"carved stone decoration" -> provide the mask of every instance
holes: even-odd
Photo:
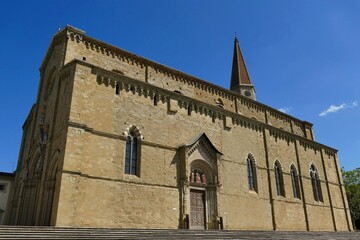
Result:
[[[200,170],[194,169],[191,171],[190,178],[190,183],[193,184],[200,184],[202,187],[202,185],[206,185],[207,184],[206,177],[206,175]]]

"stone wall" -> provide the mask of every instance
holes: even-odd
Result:
[[[226,118],[227,110],[218,108],[219,114],[210,114],[206,110],[188,111],[181,103],[187,97],[157,88],[144,82],[144,86],[126,77],[114,75],[112,79],[99,78],[96,74],[97,68],[86,63],[73,62],[76,67],[70,114],[71,126],[67,137],[66,154],[65,158],[57,223],[60,226],[91,226],[102,226],[104,217],[100,214],[103,207],[104,214],[114,216],[107,226],[134,227],[178,228],[181,221],[179,217],[179,201],[177,165],[180,160],[177,152],[179,147],[187,143],[201,132],[205,132],[217,149],[223,153],[218,172],[220,184],[218,199],[219,215],[223,217],[227,229],[268,229],[289,230],[306,230],[306,221],[312,230],[334,230],[333,219],[328,197],[320,151],[299,143],[295,135],[286,136],[274,128],[268,129],[250,119],[244,119],[237,124],[236,119]],[[166,223],[157,218],[153,225],[140,224],[138,218],[147,223],[152,222],[157,214],[150,209],[151,214],[132,213],[131,222],[121,222],[107,206],[120,197],[120,192],[126,195],[136,194],[140,187],[143,200],[139,207],[144,209],[152,204],[155,195],[166,199],[161,209],[172,209]],[[131,125],[138,127],[142,135],[141,152],[141,168],[140,177],[124,174],[125,134]],[[290,167],[293,163],[299,172],[299,161],[301,165],[307,213],[307,221],[305,217],[304,201],[293,197],[290,175]],[[308,171],[312,162],[317,166],[322,182],[323,203],[314,202]],[[247,185],[246,159],[249,153],[255,157],[257,169],[258,192],[249,191]],[[280,160],[283,170],[286,196],[276,196],[275,179],[273,168],[275,160]],[[88,192],[92,186],[103,186],[106,190],[101,190],[101,201],[96,205],[98,209],[93,209],[94,202]],[[87,214],[85,210],[79,214],[70,214],[73,210],[92,208],[88,218],[78,218],[79,215]],[[115,91],[113,80],[122,84],[118,95]],[[326,216],[326,220],[316,223],[316,216]],[[347,224],[338,224],[338,230],[347,230]],[[156,92],[159,98],[154,105],[154,95],[150,92]],[[111,191],[107,188],[115,184],[117,190]],[[341,219],[341,214],[337,210],[335,219]],[[272,191],[272,198],[269,194],[269,178]],[[267,143],[263,142],[265,132]],[[133,87],[128,81],[133,81]],[[336,175],[333,170],[330,175]]]
[[[250,118],[254,118],[259,121],[267,123],[298,135],[312,139],[312,125],[306,122],[301,121],[288,115],[252,100],[207,82],[154,62],[117,48],[87,36],[82,32],[72,29],[68,29],[68,37],[67,52],[64,63],[66,64],[74,59],[83,60],[93,65],[98,66],[109,71],[113,71],[131,78],[146,82],[163,89],[166,89],[173,92],[176,91],[184,95],[208,104],[216,106],[220,100],[222,103],[223,108],[232,112],[238,112]],[[267,112],[268,119],[267,121],[265,112]]]
[[[55,36],[41,67],[41,78],[37,101],[25,125],[14,196],[14,206],[18,206],[10,223],[17,224],[93,227],[154,228],[184,228],[184,212],[183,187],[188,183],[180,169],[186,169],[180,149],[204,132],[211,143],[222,155],[217,161],[215,188],[216,192],[217,217],[223,217],[225,229],[289,230],[351,230],[350,219],[335,150],[313,141],[312,124],[297,119],[264,105],[178,71],[150,61],[86,36],[80,31],[69,27]],[[124,174],[125,144],[127,133],[135,126],[140,135],[140,172],[136,175]],[[21,176],[32,166],[34,174],[39,158],[37,154],[44,154],[41,171],[37,171],[37,177],[30,180],[35,183],[34,194],[22,189],[22,185],[27,182]],[[309,172],[312,162],[316,166],[320,176],[323,202],[314,201]],[[250,155],[255,161],[257,185],[256,192],[248,188],[246,159]],[[285,188],[285,196],[277,196],[275,181],[274,163],[277,159],[281,163]],[[301,199],[294,198],[291,184],[290,167],[293,163],[299,173]],[[49,138],[41,151],[33,146],[38,146],[41,126],[48,132]],[[22,203],[36,200],[36,204],[29,211]],[[42,114],[46,115],[44,123],[38,122]]]

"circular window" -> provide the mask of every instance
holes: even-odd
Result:
[[[246,90],[245,89],[244,94],[246,97],[250,97],[252,94],[249,90]]]

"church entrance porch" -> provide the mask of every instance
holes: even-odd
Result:
[[[185,228],[196,229],[219,229],[218,218],[219,218],[217,196],[220,184],[218,180],[218,164],[221,154],[212,144],[205,133],[201,134],[190,143],[181,148],[180,152],[182,159],[180,166],[180,172],[182,181],[180,182],[181,190],[180,194],[181,202],[181,209],[180,218],[183,222],[181,227]]]
[[[190,193],[190,229],[205,229],[205,218],[206,214],[205,209],[205,191],[197,190],[191,190]]]

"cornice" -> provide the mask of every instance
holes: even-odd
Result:
[[[96,75],[96,81],[100,84],[114,88],[118,84],[120,89],[141,96],[150,97],[152,100],[156,94],[163,103],[164,103],[172,99],[177,101],[179,108],[189,109],[190,108],[196,112],[214,119],[225,120],[227,117],[231,119],[233,124],[260,132],[264,129],[268,130],[272,136],[292,142],[296,140],[300,142],[301,146],[317,150],[323,149],[330,154],[336,154],[337,150],[322,144],[287,131],[275,127],[265,123],[216,106],[183,95],[177,94],[173,92],[150,84],[146,82],[135,79],[110,71],[101,68],[90,63],[75,59],[64,66],[61,72],[76,64],[82,65],[91,68],[91,73]]]

